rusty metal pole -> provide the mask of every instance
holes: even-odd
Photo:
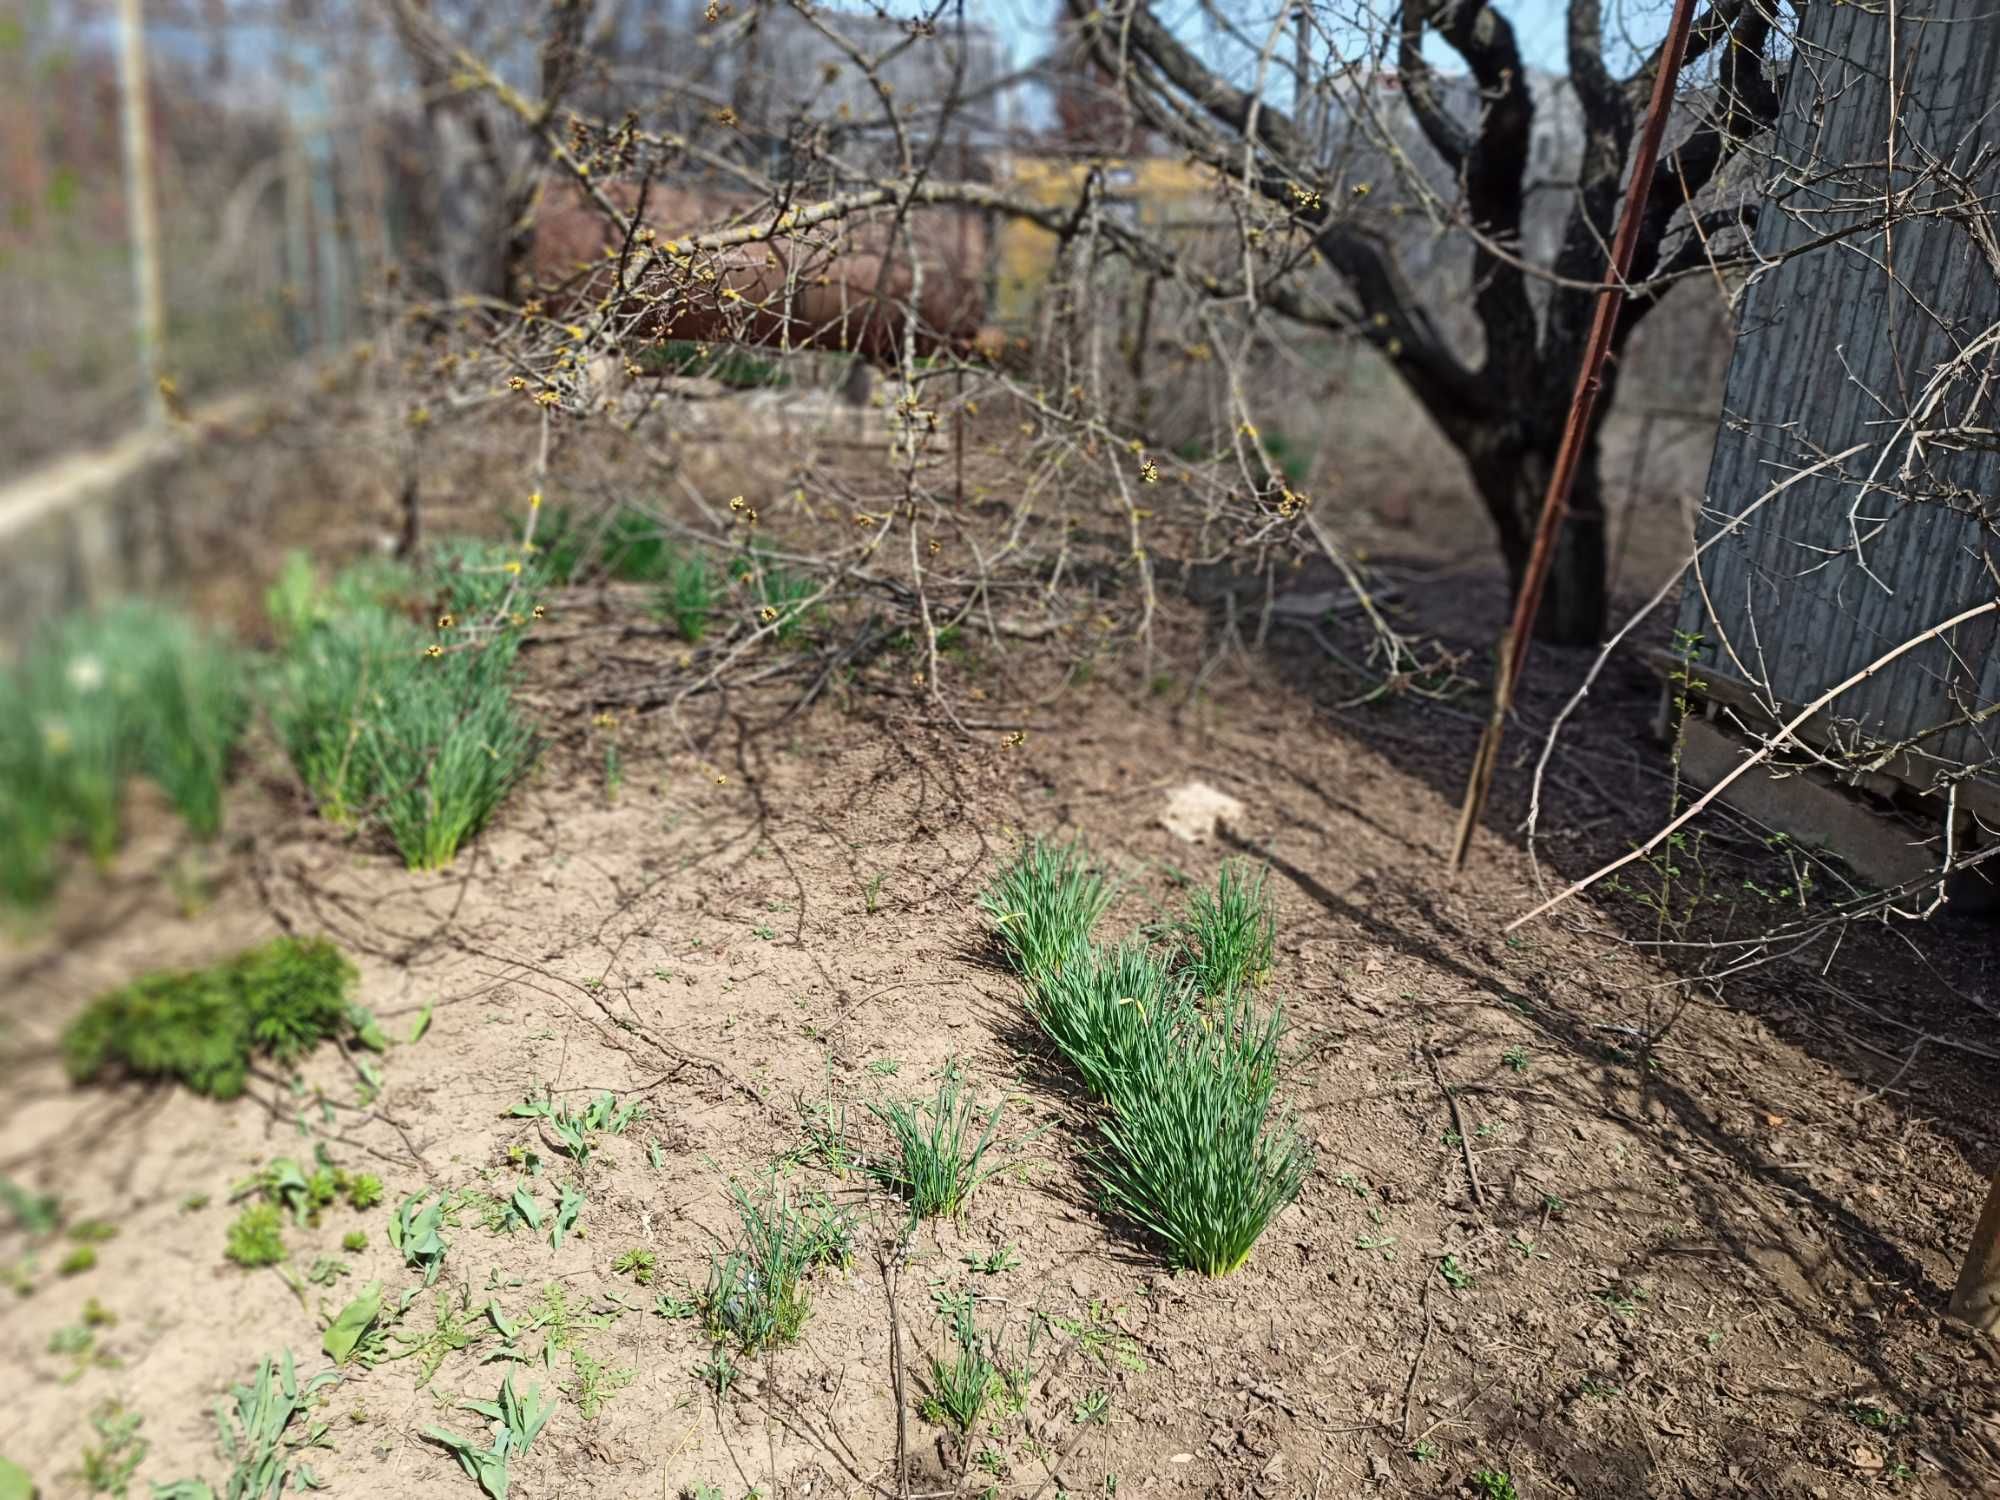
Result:
[[[1677,0],[1634,159],[1624,205],[1569,412],[1508,633],[1501,644],[1491,714],[1474,759],[1450,857],[1452,868],[1461,868],[1488,797],[1514,692],[1524,669],[1556,536],[1562,524],[1601,386],[1601,373],[1624,302],[1630,266],[1692,24],[1694,0]]]

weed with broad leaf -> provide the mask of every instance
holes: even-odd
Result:
[[[391,1245],[403,1255],[406,1266],[423,1271],[425,1287],[432,1286],[441,1270],[449,1247],[442,1235],[448,1199],[440,1192],[434,1199],[429,1189],[422,1193],[409,1195],[399,1204],[390,1221],[388,1233]]]
[[[467,1475],[476,1481],[490,1500],[506,1500],[509,1482],[509,1466],[513,1457],[526,1451],[540,1433],[554,1409],[554,1399],[544,1402],[538,1385],[522,1398],[514,1389],[513,1372],[508,1372],[495,1402],[462,1400],[461,1408],[489,1418],[489,1440],[484,1448],[457,1434],[441,1428],[427,1428],[422,1435],[451,1452]]]

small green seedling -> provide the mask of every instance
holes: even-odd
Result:
[[[580,1166],[587,1164],[595,1137],[602,1134],[622,1134],[631,1124],[644,1117],[644,1101],[631,1100],[620,1106],[608,1091],[595,1096],[581,1112],[573,1112],[565,1105],[557,1104],[551,1095],[528,1099],[508,1111],[509,1117],[545,1119],[556,1138],[557,1147]]]
[[[107,1401],[91,1412],[90,1423],[99,1440],[82,1451],[79,1475],[88,1494],[124,1497],[138,1467],[150,1449],[150,1441],[138,1435],[144,1419],[140,1414],[126,1410],[120,1402]]]
[[[739,1370],[727,1349],[718,1346],[702,1361],[692,1368],[692,1372],[698,1381],[713,1394],[718,1402],[725,1398],[739,1376]]]
[[[0,1175],[0,1205],[5,1207],[19,1230],[31,1236],[51,1235],[60,1227],[62,1216],[59,1200],[55,1195],[34,1193]]]
[[[1016,1268],[1021,1264],[1019,1256],[1011,1245],[1004,1245],[991,1250],[983,1257],[967,1255],[961,1258],[962,1262],[972,1269],[975,1273],[992,1276]]]
[[[509,1481],[509,1465],[513,1456],[525,1452],[542,1430],[555,1406],[553,1398],[544,1404],[539,1387],[532,1387],[525,1399],[516,1394],[511,1370],[505,1377],[496,1402],[462,1401],[460,1406],[490,1419],[489,1444],[483,1450],[466,1438],[439,1428],[427,1428],[423,1435],[452,1452],[467,1475],[475,1480],[491,1500],[506,1500]]]
[[[582,1350],[574,1350],[570,1353],[574,1384],[570,1391],[580,1415],[586,1420],[596,1421],[605,1403],[618,1391],[630,1385],[638,1372],[631,1368],[612,1368],[596,1357]]]
[[[586,1195],[570,1184],[566,1183],[561,1186],[559,1202],[551,1223],[550,1240],[551,1248],[560,1248],[563,1241],[576,1226],[582,1208],[587,1202]]]
[[[276,1205],[266,1202],[247,1205],[227,1229],[225,1257],[243,1268],[256,1268],[277,1265],[286,1259],[288,1254],[283,1238],[281,1213]]]
[[[654,1277],[656,1256],[652,1250],[633,1248],[622,1252],[613,1262],[612,1269],[614,1274],[625,1275],[629,1274],[638,1285],[645,1286],[650,1285]]]
[[[896,1153],[869,1161],[868,1170],[878,1181],[908,1199],[915,1217],[958,1216],[975,1190],[1001,1169],[998,1164],[982,1165],[996,1135],[1002,1107],[996,1104],[981,1127],[976,1106],[970,1099],[961,1100],[958,1081],[946,1078],[929,1108],[896,1103],[870,1106],[871,1113],[888,1127],[896,1143]]]
[[[442,1193],[432,1200],[430,1189],[423,1193],[409,1195],[403,1200],[390,1220],[388,1233],[391,1245],[403,1255],[407,1266],[423,1271],[425,1287],[432,1285],[440,1272],[449,1247],[441,1233],[444,1223],[446,1201]]]

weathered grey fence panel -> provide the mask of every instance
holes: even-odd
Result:
[[[1756,247],[1768,263],[1743,300],[1699,540],[1707,541],[1786,477],[1859,443],[1863,451],[1767,502],[1703,556],[1682,597],[1679,628],[1703,638],[1697,657],[1705,670],[1758,683],[1779,701],[1803,705],[1901,643],[2000,590],[2000,311],[2000,20],[1987,0],[1931,0],[1887,9],[1821,2],[1804,19],[1776,145],[1785,182],[1760,213]],[[1848,690],[1831,708],[1835,717],[1878,746],[1921,738],[1923,779],[1960,764],[2000,765],[2000,620],[1991,613]],[[1904,196],[1885,233],[1884,206],[1890,193]]]

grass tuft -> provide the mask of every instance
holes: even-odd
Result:
[[[0,671],[0,900],[25,909],[48,899],[59,883],[65,850],[78,846],[101,866],[122,844],[125,788],[134,775],[154,781],[198,838],[213,838],[221,828],[223,792],[231,757],[248,719],[243,663],[236,652],[177,612],[134,601],[95,613],[69,616],[38,630],[17,669]]]
[[[1063,968],[1087,942],[1097,921],[1109,905],[1113,893],[1101,875],[1090,867],[1080,841],[1060,844],[1038,838],[1029,843],[982,894],[979,901],[1013,967],[1033,987],[1046,976]]]
[[[380,828],[412,869],[441,869],[482,827],[525,773],[537,750],[537,738],[511,702],[520,629],[537,576],[509,570],[519,561],[507,549],[466,543],[443,553],[432,574],[445,626],[426,632],[382,598],[369,578],[340,577],[322,598],[295,581],[274,592],[275,622],[286,644],[268,684],[273,722],[291,760],[323,818],[338,825]]]
[[[920,1405],[920,1415],[939,1426],[947,1426],[968,1434],[979,1422],[988,1404],[1002,1385],[1001,1372],[976,1327],[969,1302],[956,1310],[951,1325],[952,1346],[947,1356],[929,1355],[929,1387]]]
[[[1283,1021],[1278,1008],[1261,1014],[1241,997],[1225,1001],[1211,1018],[1144,1031],[1131,1068],[1114,1086],[1095,1166],[1105,1202],[1163,1240],[1176,1264],[1213,1275],[1226,1275],[1242,1264],[1271,1218],[1295,1197],[1311,1164],[1310,1149],[1287,1124],[1270,1125]]]
[[[733,1187],[741,1228],[737,1245],[712,1261],[708,1284],[698,1305],[710,1338],[718,1344],[733,1343],[742,1354],[795,1342],[811,1309],[806,1279],[818,1267],[844,1265],[852,1255],[852,1217],[820,1196],[795,1204],[772,1183],[755,1198],[739,1186]]]
[[[996,1105],[980,1126],[976,1104],[971,1099],[961,1099],[958,1081],[946,1078],[929,1107],[902,1103],[870,1104],[870,1112],[888,1127],[896,1143],[895,1154],[869,1162],[868,1169],[876,1180],[907,1198],[916,1217],[958,1216],[977,1187],[999,1170],[998,1165],[981,1166],[997,1131],[1002,1106]]]
[[[656,613],[672,624],[685,643],[693,645],[702,639],[714,610],[718,591],[717,579],[706,558],[698,552],[675,555],[667,562],[656,604]]]
[[[1108,1100],[1120,1079],[1130,1073],[1153,1028],[1173,1026],[1191,1016],[1191,999],[1186,981],[1169,971],[1143,943],[1128,941],[1111,948],[1093,947],[1044,977],[1029,995],[1029,1007],[1039,1026],[1080,1075],[1092,1097]]]
[[[1199,888],[1190,899],[1186,918],[1178,927],[1182,965],[1203,997],[1222,1001],[1268,978],[1275,954],[1275,920],[1265,889],[1268,870],[1253,870],[1244,862],[1231,860],[1222,866],[1215,889]]]

